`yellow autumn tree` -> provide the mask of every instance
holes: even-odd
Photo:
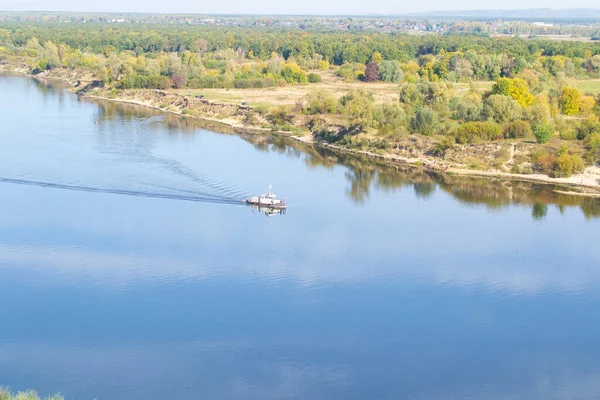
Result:
[[[575,115],[579,113],[581,106],[581,95],[579,91],[575,88],[567,87],[563,87],[559,99],[559,106],[563,114],[568,115]]]
[[[584,96],[581,98],[580,113],[581,114],[585,116],[585,115],[589,115],[593,110],[596,104],[596,100],[594,97],[588,96]]]
[[[516,101],[522,106],[528,106],[534,104],[534,98],[530,91],[527,83],[524,79],[518,78],[499,78],[497,82],[493,86],[491,90],[491,95],[498,94],[512,97]]]
[[[374,62],[378,64],[382,62],[383,60],[382,54],[378,52],[374,52],[372,56],[372,62]]]

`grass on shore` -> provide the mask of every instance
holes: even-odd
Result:
[[[15,393],[11,392],[9,388],[0,387],[0,400],[42,400],[42,399],[36,391],[32,390],[22,391]],[[43,398],[43,400],[65,400],[63,396],[59,394],[54,395]]]

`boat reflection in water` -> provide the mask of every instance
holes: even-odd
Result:
[[[264,213],[267,217],[271,217],[277,215],[285,215],[286,211],[286,209],[268,207],[264,206],[256,205],[252,204],[251,207],[253,211],[258,211]]]

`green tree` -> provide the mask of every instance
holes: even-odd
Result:
[[[548,142],[552,136],[554,132],[554,131],[551,125],[547,123],[540,123],[535,125],[533,131],[535,136],[538,143],[544,144]]]
[[[453,97],[450,101],[450,108],[454,119],[465,122],[482,120],[483,102],[481,96],[477,93],[469,93],[461,97]]]
[[[343,107],[345,112],[349,118],[348,129],[356,131],[361,131],[370,126],[373,122],[374,100],[372,95],[361,91],[353,92],[346,96],[340,99],[342,104],[346,103]]]
[[[47,60],[47,69],[51,69],[55,67],[60,66],[61,63],[59,55],[58,48],[54,43],[50,41],[46,41],[42,53],[42,57]]]
[[[27,41],[27,42],[25,46],[25,50],[29,56],[34,57],[39,55],[43,49],[39,42],[37,38],[33,37]]]
[[[397,61],[393,60],[391,61],[382,61],[379,65],[379,79],[383,81],[390,82],[399,82],[404,78],[404,74],[400,65]]]
[[[600,133],[593,133],[585,138],[585,145],[588,151],[586,158],[591,162],[597,162],[600,158]]]
[[[470,61],[464,58],[460,57],[455,57],[451,62],[451,67],[452,69],[460,80],[471,80],[474,76],[474,72],[473,67]]]
[[[484,118],[493,120],[499,123],[514,121],[520,118],[522,114],[522,108],[519,103],[512,98],[504,95],[497,94],[490,96],[484,100],[483,111],[482,113]]]
[[[411,122],[411,126],[414,131],[423,135],[430,136],[436,133],[439,129],[440,124],[438,115],[435,111],[427,107],[420,107],[416,112]]]
[[[406,113],[400,106],[399,104],[382,104],[380,105],[376,105],[374,109],[374,120],[375,122],[374,127],[378,129],[380,133],[389,134],[398,132],[405,128],[407,121]]]

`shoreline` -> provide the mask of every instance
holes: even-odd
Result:
[[[583,183],[588,171],[600,168],[596,167],[588,167],[583,173],[567,178],[552,178],[546,175],[536,174],[529,175],[517,174],[499,171],[486,171],[455,167],[441,159],[425,156],[411,158],[390,154],[379,154],[374,152],[349,148],[322,141],[314,140],[309,131],[306,136],[295,135],[290,132],[243,124],[205,116],[188,115],[179,110],[167,109],[150,103],[132,99],[122,98],[111,98],[90,93],[84,88],[77,90],[82,80],[74,81],[65,76],[33,75],[23,68],[17,68],[8,64],[0,64],[0,74],[12,74],[36,79],[53,80],[64,82],[71,86],[68,90],[80,96],[97,100],[128,104],[144,107],[186,118],[202,121],[216,125],[217,133],[219,128],[232,130],[236,134],[240,135],[245,134],[260,135],[269,134],[281,136],[309,145],[325,148],[336,152],[359,155],[392,164],[408,165],[429,170],[438,173],[469,177],[493,178],[511,181],[518,181],[544,185],[554,186],[553,191],[558,193],[596,198],[600,198],[600,174],[596,184]],[[218,106],[233,106],[230,104],[211,102],[206,104]],[[170,93],[170,95],[183,99],[187,102],[190,99],[178,94]]]
[[[115,99],[85,94],[83,96],[92,99],[122,103],[151,108],[158,111],[170,113],[181,117],[214,123],[234,130],[236,134],[272,134],[286,137],[295,141],[314,146],[318,146],[339,152],[364,156],[385,162],[416,167],[421,167],[437,173],[449,174],[468,177],[495,178],[507,180],[541,184],[571,189],[575,188],[589,190],[593,192],[553,189],[558,193],[590,197],[600,198],[600,183],[596,185],[587,185],[568,181],[571,178],[552,178],[548,176],[539,174],[531,175],[514,174],[505,172],[483,171],[459,168],[444,168],[436,166],[436,161],[426,157],[408,158],[400,156],[379,154],[363,150],[352,149],[321,141],[307,140],[302,136],[297,136],[285,131],[276,131],[254,126],[245,127],[225,122],[221,120],[211,118],[186,115],[174,110],[166,110],[156,106],[128,99]]]

